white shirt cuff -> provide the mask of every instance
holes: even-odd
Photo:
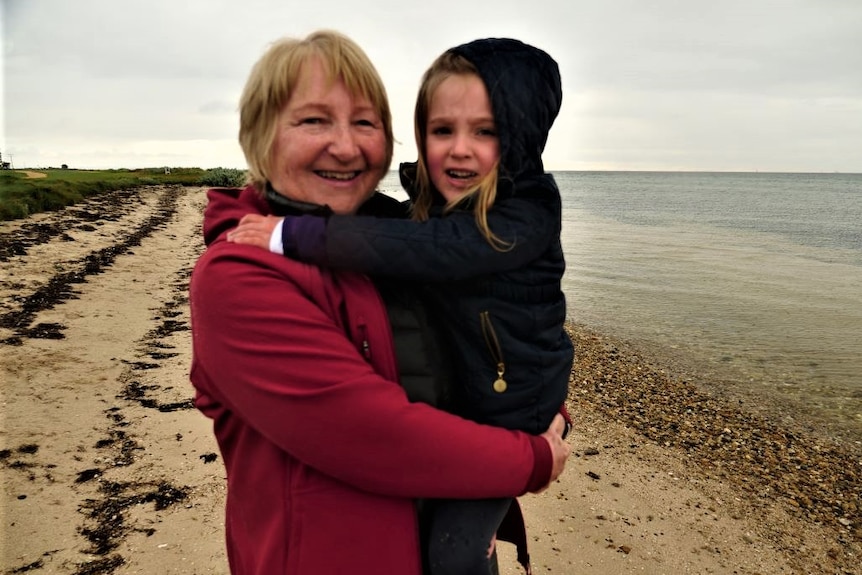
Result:
[[[281,217],[272,232],[269,242],[269,250],[274,253],[284,255],[284,251],[282,239],[282,232],[284,220]]]

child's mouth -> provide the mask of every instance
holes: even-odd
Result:
[[[446,174],[450,177],[456,179],[470,179],[476,177],[476,172],[460,170],[446,170]]]

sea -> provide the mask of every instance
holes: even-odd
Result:
[[[562,283],[568,306],[568,319],[597,332],[630,342],[659,362],[674,366],[674,373],[790,424],[798,425],[862,446],[862,174],[824,173],[593,172],[553,171],[563,198],[562,242],[568,267]],[[397,174],[391,172],[381,183],[381,190],[399,193]]]

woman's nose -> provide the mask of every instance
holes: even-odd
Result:
[[[328,149],[331,154],[337,158],[342,159],[350,159],[356,156],[359,152],[359,148],[354,134],[350,126],[339,126],[334,128],[332,135],[332,140]]]

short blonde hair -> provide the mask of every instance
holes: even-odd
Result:
[[[253,67],[242,94],[239,107],[240,117],[239,142],[247,161],[249,182],[262,191],[270,177],[271,153],[276,134],[278,115],[289,100],[299,77],[302,65],[312,58],[318,58],[328,75],[328,80],[342,79],[352,95],[368,98],[381,120],[386,142],[386,172],[391,164],[394,141],[390,107],[382,80],[365,52],[352,40],[337,32],[322,29],[302,39],[286,38],[274,42]]]

